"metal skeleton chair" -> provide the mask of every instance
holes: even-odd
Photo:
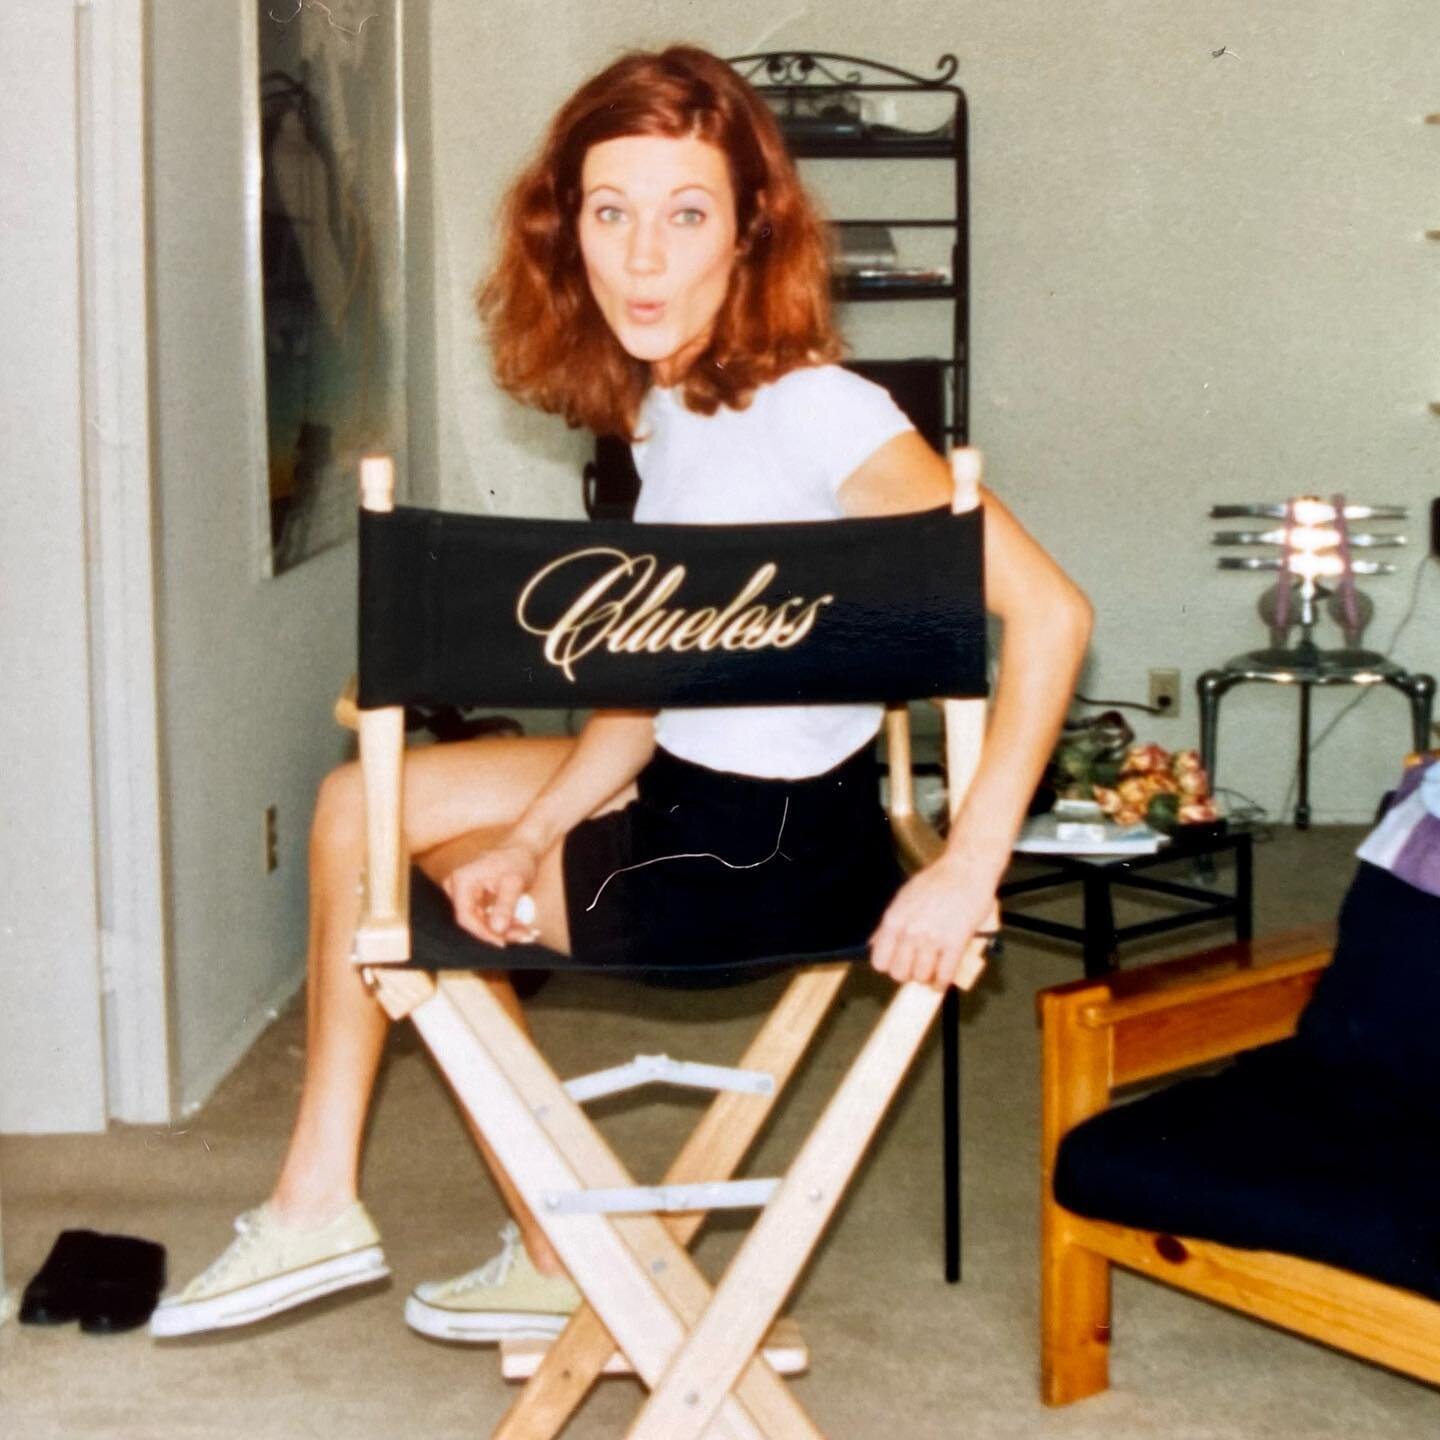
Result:
[[[755,1440],[821,1436],[777,1372],[805,1367],[807,1357],[791,1326],[774,1322],[943,1002],[940,991],[912,982],[898,989],[782,1180],[731,1179],[839,991],[847,965],[866,954],[865,937],[780,961],[796,972],[737,1067],[645,1059],[564,1085],[474,972],[504,968],[595,968],[538,946],[485,947],[436,914],[435,891],[417,872],[415,926],[400,826],[405,702],[557,706],[887,700],[891,822],[904,861],[913,868],[937,853],[941,841],[912,806],[905,698],[948,696],[944,703],[951,813],[960,803],[977,761],[984,726],[985,644],[978,478],[957,462],[954,512],[767,526],[671,526],[494,519],[394,507],[391,463],[382,457],[362,462],[361,649],[357,715],[367,808],[367,892],[354,955],[391,1018],[409,1017],[579,1286],[586,1301],[554,1342],[504,1346],[509,1374],[534,1373],[493,1436],[534,1440],[557,1435],[600,1374],[634,1370],[650,1394],[628,1434],[635,1440]],[[718,1091],[660,1186],[639,1187],[580,1109],[580,1099],[661,1077]],[[676,601],[695,610],[684,653],[598,643],[593,607],[606,593],[603,565],[628,565],[623,574],[680,575]],[[714,1290],[686,1251],[710,1208],[761,1205],[757,1221]],[[802,643],[745,649],[738,638],[759,633],[758,610],[799,618],[804,595],[817,596]],[[590,611],[552,605],[557,578],[589,577]],[[984,940],[974,940],[956,983],[968,989],[983,968]],[[773,958],[744,956],[718,978],[775,970]],[[732,599],[739,592],[756,606],[748,632]]]

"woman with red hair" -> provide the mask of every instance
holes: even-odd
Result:
[[[883,390],[837,366],[842,346],[830,315],[824,230],[796,175],[771,112],[729,65],[699,49],[629,54],[583,85],[555,116],[539,155],[513,185],[504,212],[498,263],[478,294],[501,386],[519,399],[600,434],[629,439],[642,482],[636,520],[677,523],[783,522],[908,512],[949,504],[952,475]],[[537,940],[556,951],[617,961],[757,936],[763,954],[784,950],[784,927],[822,894],[885,974],[944,987],[987,910],[1058,727],[1089,632],[1087,602],[992,494],[984,493],[987,604],[1005,622],[1001,671],[980,769],[939,859],[902,884],[876,797],[870,751],[883,712],[878,705],[794,705],[593,714],[577,738],[490,738],[422,749],[406,758],[405,823],[410,852],[446,888],[460,925],[491,945]],[[387,1273],[376,1230],[356,1196],[360,1140],[387,1024],[349,962],[363,831],[358,772],[347,765],[323,782],[312,831],[307,1059],[299,1115],[272,1197],[236,1222],[239,1236],[207,1271],[156,1311],[151,1331],[169,1336],[249,1322]],[[578,1297],[533,1219],[500,1173],[495,1177],[516,1219],[495,1259],[456,1280],[419,1286],[405,1307],[411,1326],[442,1338],[480,1340],[558,1332]],[[508,980],[490,981],[518,1016]],[[788,865],[764,865],[784,838]]]

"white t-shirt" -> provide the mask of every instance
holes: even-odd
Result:
[[[884,388],[834,364],[796,369],[757,390],[746,410],[723,407],[710,417],[686,409],[679,389],[652,387],[642,405],[633,455],[642,484],[634,519],[654,523],[759,523],[836,519],[844,514],[836,495],[841,484],[885,442],[913,426]],[[655,718],[656,742],[676,756],[716,769],[769,778],[796,778],[824,773],[875,736],[884,711],[878,704],[715,707],[660,711]]]

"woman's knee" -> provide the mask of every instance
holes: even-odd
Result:
[[[364,815],[362,777],[358,763],[352,761],[338,766],[327,774],[320,784],[311,829],[311,856],[318,859],[335,852],[352,850],[359,842]]]

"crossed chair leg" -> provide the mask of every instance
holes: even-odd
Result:
[[[475,975],[374,970],[379,1000],[395,1018],[409,1014],[459,1097],[532,1210],[587,1300],[554,1344],[494,1434],[494,1440],[547,1440],[559,1432],[618,1349],[651,1393],[628,1435],[637,1440],[822,1440],[821,1433],[763,1355],[764,1341],[939,1009],[940,993],[915,984],[901,986],[713,1293],[685,1247],[704,1222],[703,1210],[667,1215],[562,1211],[555,1199],[581,1190],[631,1187],[631,1177],[534,1047]],[[669,1185],[724,1180],[734,1173],[839,991],[847,966],[816,966],[797,974],[741,1063],[774,1076],[770,1094],[720,1092],[667,1174]]]

